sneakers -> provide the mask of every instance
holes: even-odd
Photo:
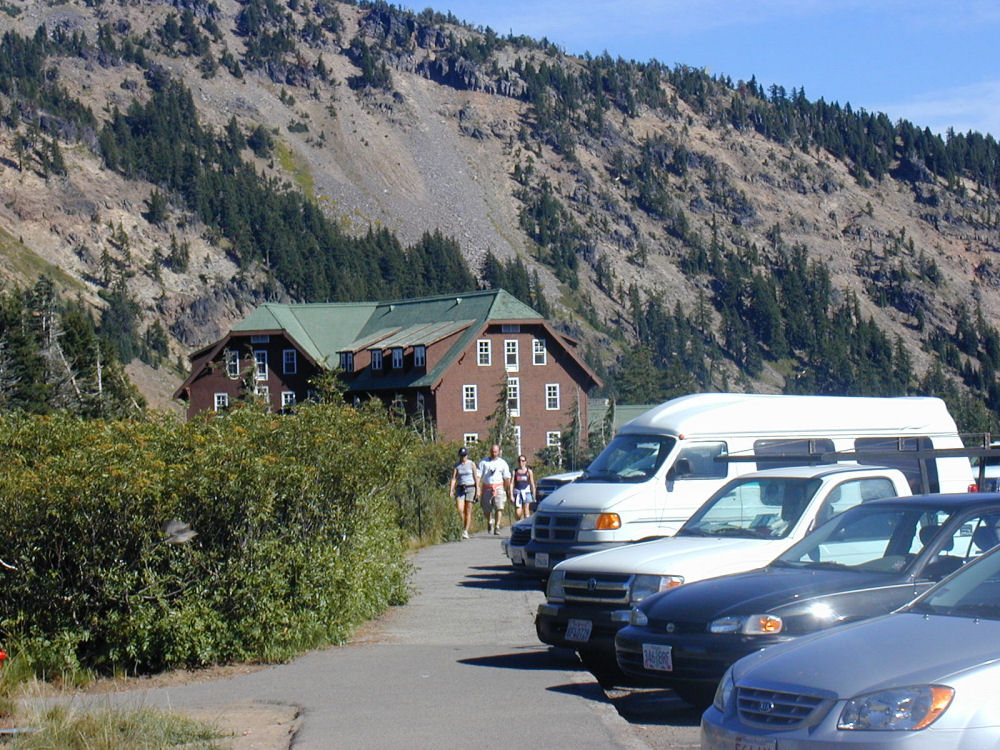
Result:
[[[468,539],[469,537],[469,533],[467,530],[463,530],[462,535],[461,535],[463,539]]]
[[[494,521],[491,519],[489,522],[489,533],[493,534],[497,533],[495,529]]]
[[[500,534],[500,527],[498,523],[497,525],[493,527],[492,532],[495,536]]]

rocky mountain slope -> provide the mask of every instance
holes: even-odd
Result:
[[[724,318],[718,307],[697,311],[717,290],[717,279],[690,269],[693,252],[708,248],[774,265],[781,249],[798,248],[827,269],[835,301],[856,300],[859,313],[906,347],[918,383],[938,357],[928,337],[953,335],[963,308],[992,324],[1000,312],[998,201],[995,187],[962,171],[946,177],[918,160],[895,159],[875,178],[835,149],[792,138],[781,140],[725,119],[737,98],[758,101],[760,91],[692,71],[567,57],[550,45],[466,27],[427,11],[417,17],[381,3],[291,2],[49,2],[2,0],[6,27],[25,37],[82,35],[91,46],[77,54],[52,53],[46,63],[70,96],[90,108],[100,125],[89,133],[57,133],[66,170],[55,175],[26,149],[24,137],[46,113],[36,110],[0,127],[0,267],[9,281],[26,285],[47,272],[60,288],[100,309],[102,281],[109,263],[126,271],[128,290],[141,307],[144,326],[157,319],[170,332],[170,358],[156,370],[134,361],[129,372],[154,407],[172,409],[169,393],[182,380],[185,354],[214,340],[264,298],[294,299],[265,263],[235,258],[232,245],[172,193],[162,222],[147,219],[156,185],[107,168],[96,135],[113,112],[149,100],[149,70],[164,71],[191,90],[201,123],[221,133],[234,121],[245,134],[263,124],[275,145],[265,157],[246,151],[261,175],[305,192],[346,232],[362,235],[372,227],[387,228],[406,245],[435,229],[458,241],[473,273],[483,273],[487,257],[525,263],[565,331],[582,338],[591,357],[607,372],[638,340],[635,299],[700,316],[710,336],[721,343]],[[746,380],[737,357],[721,356],[713,371],[713,385],[780,391],[797,363],[770,358]],[[180,244],[190,251],[185,271],[166,266],[160,260]],[[553,232],[574,239],[566,252],[541,227],[552,217]],[[577,84],[599,75],[598,97]],[[0,93],[0,112],[9,111],[18,96]]]

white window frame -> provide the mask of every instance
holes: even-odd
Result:
[[[520,388],[519,377],[509,376],[507,379],[506,387],[507,405],[510,416],[515,417],[520,417]]]
[[[393,347],[391,350],[391,367],[395,370],[399,370],[403,369],[404,359],[403,352],[403,348],[399,347]]]
[[[463,433],[463,444],[470,445],[478,442],[479,438],[479,433]]]
[[[297,374],[297,349],[285,349],[283,352],[283,374]]]
[[[340,368],[346,373],[354,373],[354,353],[350,351],[340,352]]]
[[[231,379],[235,380],[239,378],[240,374],[240,363],[239,352],[231,350],[227,350],[226,355],[226,364],[227,376]]]
[[[255,395],[270,403],[270,390],[268,385],[264,384],[258,384],[255,388]]]
[[[522,430],[521,425],[514,425],[513,431],[518,454],[523,453],[522,444]]]
[[[546,431],[546,447],[552,447],[561,448],[561,431]]]
[[[229,407],[229,394],[224,392],[214,393],[214,411],[220,411]]]
[[[416,345],[414,348],[414,367],[426,367],[426,345]]]
[[[538,366],[543,366],[547,365],[547,359],[546,340],[543,338],[534,338],[532,341],[532,345],[533,365]]]
[[[286,409],[295,406],[296,402],[296,395],[294,391],[282,391],[281,396],[281,405],[283,409]]]
[[[506,370],[515,372],[519,370],[519,342],[515,339],[506,339],[504,342],[504,361]]]
[[[560,383],[549,383],[545,385],[545,407],[547,411],[556,411],[560,409],[561,398],[560,387]]]
[[[383,354],[381,350],[377,349],[370,350],[371,354],[371,369],[375,371],[381,371],[383,368]]]
[[[254,350],[255,370],[255,379],[258,381],[266,381],[268,378],[268,352],[265,350]]]
[[[487,367],[492,365],[492,343],[490,339],[477,339],[477,365]]]
[[[478,386],[474,384],[464,384],[462,391],[462,406],[464,412],[474,412],[478,410]]]

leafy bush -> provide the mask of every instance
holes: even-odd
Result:
[[[308,404],[292,415],[274,415],[250,407],[184,424],[163,416],[136,422],[84,421],[61,415],[45,417],[7,416],[0,423],[0,512],[6,520],[0,531],[3,591],[0,601],[0,637],[39,671],[94,670],[136,673],[176,666],[285,659],[306,649],[343,640],[355,625],[406,599],[409,568],[404,552],[410,531],[436,540],[450,536],[455,519],[442,474],[451,470],[442,446],[424,445],[403,427],[391,424],[380,409]],[[186,544],[167,544],[161,528],[172,519],[188,523],[198,534]]]

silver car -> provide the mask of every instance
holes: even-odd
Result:
[[[994,549],[895,613],[770,647],[737,661],[724,675],[712,706],[704,713],[701,725],[701,750],[853,750],[883,748],[906,750],[985,750],[1000,748],[1000,549]]]

